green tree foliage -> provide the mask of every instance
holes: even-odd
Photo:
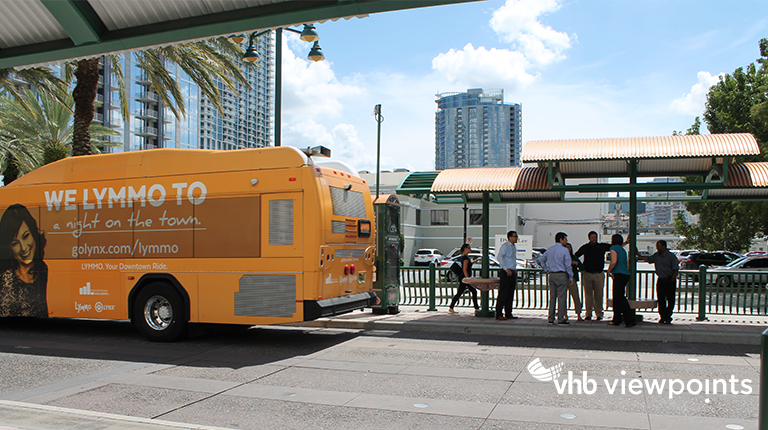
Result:
[[[36,94],[27,88],[18,92],[18,98],[0,98],[0,168],[3,172],[5,185],[18,177],[40,166],[66,157],[70,155],[74,131],[72,116],[73,99],[66,95],[62,101],[52,95],[45,93]],[[89,124],[89,131],[92,138],[91,145],[93,153],[98,153],[100,147],[113,145],[97,138],[118,135],[117,132],[102,126]]]
[[[768,39],[763,39],[759,42],[761,58],[757,60],[758,67],[754,62],[745,68],[739,67],[733,73],[721,77],[719,82],[710,88],[703,117],[711,134],[728,133],[750,133],[754,135],[761,149],[761,155],[738,157],[736,162],[757,161],[765,161],[768,157]],[[699,225],[689,225],[680,216],[675,220],[676,232],[686,238],[681,246],[708,249],[722,249],[738,252],[746,250],[755,236],[768,234],[768,202],[714,202],[710,203],[686,203],[689,212],[699,215]],[[687,131],[698,131],[700,125],[698,121]]]
[[[55,76],[51,69],[44,67],[33,67],[35,68],[22,69],[18,70],[12,69],[0,69],[0,93],[4,93],[14,99],[22,103],[25,108],[30,109],[30,106],[26,105],[22,93],[18,88],[27,85],[35,90],[38,94],[47,94],[63,103],[67,93],[65,84],[62,80]]]
[[[221,113],[222,109],[216,79],[227,87],[235,91],[235,81],[248,86],[247,81],[240,68],[237,60],[242,56],[242,48],[223,37],[208,40],[147,49],[137,53],[138,65],[163,104],[171,110],[178,119],[185,115],[185,96],[177,83],[177,77],[169,69],[169,64],[177,64],[211,101]],[[75,132],[73,146],[73,155],[86,155],[91,153],[90,148],[89,125],[93,117],[93,106],[98,85],[98,58],[81,60],[68,65],[65,75],[77,77],[73,95],[75,106]],[[122,110],[123,118],[127,120],[127,99],[121,62],[117,56],[108,56],[115,74],[123,103]]]

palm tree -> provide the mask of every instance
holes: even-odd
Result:
[[[136,53],[138,65],[144,72],[153,90],[158,94],[161,101],[179,119],[186,115],[185,100],[176,79],[165,66],[176,63],[198,86],[203,94],[207,96],[218,110],[222,111],[217,83],[218,80],[234,91],[236,82],[249,86],[236,60],[242,56],[242,48],[225,38],[221,37],[208,40],[147,49]],[[98,70],[99,58],[79,60],[76,64],[70,63],[65,73],[65,77],[75,76],[77,80],[72,96],[75,104],[73,147],[74,156],[91,154],[89,147],[90,143],[89,126],[94,114],[94,105],[99,75]],[[117,79],[122,101],[121,111],[125,120],[128,116],[127,101],[121,61],[117,56],[108,56]]]
[[[21,101],[25,109],[30,107],[25,104],[16,84],[20,81],[34,89],[37,93],[50,95],[61,102],[64,102],[64,98],[67,93],[65,83],[55,75],[51,69],[46,67],[35,67],[33,68],[17,70],[8,68],[4,69],[0,69],[0,93],[6,93],[12,98]]]
[[[70,156],[74,131],[72,120],[73,99],[66,95],[62,102],[52,95],[45,93],[36,94],[27,88],[18,92],[18,98],[0,98],[0,167],[4,175],[5,185],[39,166]],[[99,153],[99,147],[114,145],[105,141],[96,139],[120,134],[110,129],[89,123],[89,131],[92,139],[91,143],[94,153]]]

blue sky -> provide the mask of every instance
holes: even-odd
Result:
[[[488,0],[476,2],[377,14],[364,18],[322,23],[316,26],[327,61],[311,64],[304,59],[310,45],[287,36],[283,73],[283,144],[303,147],[321,145],[332,148],[333,158],[348,162],[358,169],[375,170],[376,124],[372,115],[374,104],[382,104],[382,169],[407,168],[418,171],[434,169],[434,129],[435,93],[464,91],[469,88],[504,89],[506,102],[523,104],[523,140],[606,137],[660,136],[687,129],[703,111],[706,92],[721,73],[731,73],[759,58],[758,40],[768,36],[768,1],[747,0],[709,1]]]

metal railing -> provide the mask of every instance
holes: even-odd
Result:
[[[707,314],[724,315],[768,315],[768,272],[709,272],[703,267],[698,271],[687,270],[679,272],[677,283],[674,313],[698,313],[698,320],[705,320]],[[429,306],[434,300],[434,306],[448,306],[458,287],[456,277],[446,268],[435,268],[435,276],[430,276],[430,268],[425,266],[415,267],[401,267],[401,305]],[[515,293],[514,307],[518,309],[547,310],[549,301],[548,275],[539,269],[518,269],[518,282]],[[636,287],[636,300],[656,300],[655,288],[657,277],[654,271],[638,269]],[[456,305],[464,307],[472,307],[471,295],[465,293]],[[489,292],[489,308],[495,308],[496,288]],[[606,275],[606,297],[610,297],[611,279]],[[498,269],[491,269],[490,277],[498,277]],[[471,275],[480,277],[480,269],[475,269]],[[731,282],[722,281],[726,276]],[[434,287],[434,296],[430,293]]]

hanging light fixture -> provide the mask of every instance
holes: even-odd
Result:
[[[300,39],[305,42],[316,42],[319,38],[318,34],[316,31],[314,26],[310,24],[304,24],[304,27],[300,34]]]
[[[315,62],[323,61],[325,58],[321,48],[318,41],[315,41],[309,53],[307,58],[312,61]]]

